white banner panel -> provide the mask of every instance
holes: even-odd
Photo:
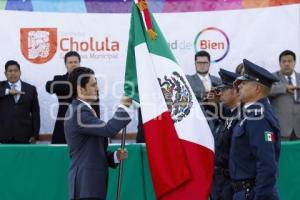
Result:
[[[122,94],[126,59],[130,14],[90,14],[48,13],[0,11],[0,25],[1,29],[0,36],[0,63],[4,72],[4,65],[6,61],[12,59],[20,62],[22,73],[21,79],[36,86],[38,90],[41,112],[41,133],[52,133],[57,109],[57,101],[55,95],[48,94],[45,90],[46,80],[52,80],[54,75],[66,74],[66,70],[64,66],[63,56],[67,51],[72,50],[78,51],[82,57],[82,66],[90,67],[95,70],[99,80],[101,111],[101,118],[105,120],[109,119],[119,102],[119,98]],[[272,71],[279,70],[278,57],[281,51],[288,49],[293,50],[299,58],[299,33],[299,5],[291,5],[278,7],[227,11],[196,12],[190,13],[168,13],[154,14],[172,50],[180,65],[187,74],[195,74],[194,59],[195,51],[206,50],[211,53],[212,58],[211,73],[216,74],[220,67],[232,70],[245,58],[255,62]],[[129,126],[128,131],[136,131],[136,119]],[[0,74],[0,81],[5,79],[4,73]],[[297,64],[297,72],[300,66]]]

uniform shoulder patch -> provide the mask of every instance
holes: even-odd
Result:
[[[265,141],[270,142],[275,142],[276,140],[276,138],[274,132],[269,131],[265,131],[264,134]]]

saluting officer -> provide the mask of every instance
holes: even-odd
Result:
[[[237,200],[251,199],[259,200],[268,200],[279,199],[278,192],[276,186],[276,181],[278,173],[278,163],[280,151],[280,129],[278,120],[274,115],[271,106],[267,97],[273,83],[279,80],[265,69],[245,59],[243,59],[245,71],[243,76],[238,77],[234,84],[238,86],[241,102],[244,103],[243,110],[243,116],[233,129],[231,144],[229,164],[230,176],[233,182],[234,195],[232,199]]]
[[[237,89],[233,85],[233,83],[239,75],[235,73],[222,69],[220,69],[219,74],[223,83],[216,88],[219,90],[221,104],[220,109],[220,116],[219,121],[221,121],[222,126],[215,126],[220,128],[215,129],[214,135],[215,141],[215,173],[214,175],[211,199],[214,200],[231,200],[233,196],[233,192],[231,182],[229,175],[229,160],[230,142],[232,133],[232,129],[237,122],[239,118],[240,110],[240,101],[238,95]]]

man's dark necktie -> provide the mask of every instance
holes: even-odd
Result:
[[[291,77],[292,76],[288,76],[288,83],[289,85],[293,85],[293,83]]]
[[[14,99],[15,103],[17,103],[19,98],[18,94],[16,94],[15,96],[14,94]],[[17,85],[15,84],[11,84],[11,89],[15,89],[16,90]]]

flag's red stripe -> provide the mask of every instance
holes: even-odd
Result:
[[[214,153],[209,149],[197,144],[190,142],[182,140],[182,143],[184,147],[186,154],[188,158],[188,162],[190,166],[192,174],[192,179],[188,182],[183,185],[172,192],[163,196],[160,200],[179,200],[183,199],[192,200],[207,200],[209,196],[211,189],[211,185],[207,183],[212,183],[213,172],[214,166]]]
[[[157,199],[164,200],[176,200],[180,199],[199,200],[207,200],[210,192],[210,189],[212,180],[214,165],[214,153],[209,149],[198,144],[179,139],[178,139],[175,127],[174,126],[170,114],[167,112],[159,116],[157,120],[151,120],[144,124],[146,142],[147,146],[147,151],[150,167],[152,179]]]
[[[150,14],[148,9],[146,8],[143,12],[145,19],[147,30],[152,28],[152,23]]]
[[[144,126],[145,135],[147,152],[151,173],[152,181],[154,186],[155,192],[157,197],[161,196],[175,189],[179,186],[190,180],[191,176],[190,169],[187,160],[186,154],[180,140],[179,140],[172,120],[169,112],[163,112],[160,116],[145,123]]]

